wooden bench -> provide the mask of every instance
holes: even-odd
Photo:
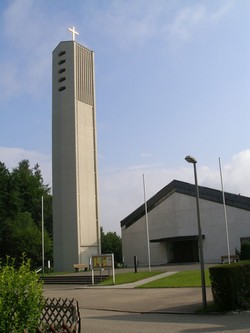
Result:
[[[237,255],[230,255],[230,262],[234,262],[234,263],[238,261],[239,260],[239,256]],[[226,262],[228,262],[228,255],[224,255],[222,256],[221,257],[221,263],[224,264]]]
[[[78,271],[83,270],[87,271],[89,267],[88,265],[84,264],[74,264],[73,266],[76,272],[80,272]]]

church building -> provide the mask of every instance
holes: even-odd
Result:
[[[126,266],[133,266],[134,262],[134,256],[136,256],[139,266],[148,266],[148,242],[150,250],[151,265],[163,265],[169,263],[199,262],[198,239],[198,230],[196,198],[196,190],[195,185],[176,180],[174,180],[162,189],[146,202],[147,209],[142,205],[121,221],[122,239],[122,243],[124,262]],[[240,250],[242,242],[250,240],[250,198],[243,196],[230,193],[224,193],[225,197],[225,205],[224,207],[222,191],[206,187],[199,186],[199,200],[201,228],[202,232],[204,263],[220,263],[221,257],[228,254],[228,244],[230,248],[230,255],[233,255]],[[224,208],[226,208],[227,221],[229,241],[227,241],[225,212]],[[146,224],[146,213],[147,211],[148,229],[148,234]]]

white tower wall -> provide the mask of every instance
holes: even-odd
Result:
[[[100,241],[98,215],[97,161],[96,140],[95,99],[94,70],[94,53],[73,41],[67,41],[59,44],[53,52],[53,77],[52,146],[53,178],[53,226],[54,248],[54,265],[55,271],[72,270],[74,263],[88,263],[91,256],[100,253]]]

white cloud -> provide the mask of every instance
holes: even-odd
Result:
[[[60,38],[62,31],[66,30],[66,25],[72,14],[62,10],[56,11],[54,6],[49,6],[47,2],[31,0],[14,0],[9,2],[5,11],[1,13],[3,41],[5,46],[2,50],[0,69],[1,73],[0,80],[0,98],[7,98],[26,94],[37,95],[45,92],[51,81],[50,73],[51,69],[51,53]],[[233,0],[218,5],[214,9],[204,5],[187,6],[179,10],[174,6],[164,0],[158,0],[152,4],[152,1],[139,0],[135,1],[110,1],[108,5],[99,7],[94,5],[91,10],[84,17],[84,23],[89,25],[93,24],[93,29],[98,29],[98,34],[105,34],[105,38],[111,37],[113,43],[124,49],[140,46],[153,39],[161,38],[170,42],[178,44],[189,40],[204,22],[214,22],[219,20],[227,14],[234,4]],[[75,20],[79,20],[79,12],[85,13],[85,5],[78,5],[78,14]]]
[[[192,6],[187,7],[187,6],[180,9],[173,18],[171,22],[166,24],[163,30],[166,34],[168,39],[173,42],[175,46],[179,46],[184,42],[190,41],[196,33],[202,31],[202,27],[206,26],[206,27],[220,21],[222,19],[230,12],[235,4],[235,0],[230,0],[225,3],[218,2],[218,4],[214,9],[212,6],[208,6],[204,4],[200,4]]]
[[[35,95],[39,94],[47,88],[51,79],[50,75],[47,74],[51,72],[51,53],[58,40],[56,37],[59,33],[64,25],[61,23],[63,14],[52,20],[49,19],[50,15],[45,11],[49,8],[43,8],[42,2],[38,2],[33,0],[16,0],[9,2],[9,7],[2,13],[3,25],[3,35],[5,39],[5,48],[2,49],[2,56],[0,68],[1,72],[0,85],[0,96],[3,98],[8,98],[19,95],[28,94]]]
[[[6,147],[0,147],[0,154],[1,158],[0,161],[5,164],[8,169],[10,170],[16,167],[17,167],[19,162],[25,159],[29,160],[30,164],[30,167],[34,167],[37,163],[39,164],[42,175],[44,182],[44,184],[49,184],[50,188],[52,183],[51,169],[52,171],[51,157],[48,155],[35,151],[31,151],[20,148]]]
[[[182,41],[188,41],[197,25],[203,21],[206,16],[206,10],[205,6],[201,6],[194,7],[190,7],[182,8],[175,16],[173,20],[169,25],[167,29],[167,32],[170,38],[173,38]]]
[[[185,161],[183,167],[173,168],[165,168],[158,165],[144,165],[123,169],[109,170],[109,172],[100,172],[99,176],[100,212],[100,223],[104,228],[105,232],[112,231],[120,232],[120,221],[124,218],[144,202],[143,181],[142,175],[145,175],[146,194],[147,200],[174,179],[194,183],[194,177],[192,165],[185,165]],[[233,156],[230,162],[223,164],[223,159],[221,161],[224,191],[243,195],[250,196],[250,150],[245,150]],[[28,159],[32,168],[37,163],[39,164],[45,184],[51,184],[51,157],[36,151],[31,151],[19,148],[0,147],[1,162],[5,163],[6,167],[10,169],[16,167],[21,160]],[[219,165],[212,168],[198,163],[197,166],[198,179],[199,185],[214,188],[221,190],[221,185]]]
[[[163,0],[154,1],[139,0],[135,1],[111,1],[107,7],[95,8],[91,14],[92,20],[88,24],[93,24],[94,29],[98,29],[98,33],[105,34],[105,38],[109,37],[112,41],[113,45],[117,45],[119,48],[126,49],[133,47],[139,47],[149,42],[157,40],[167,41],[169,47],[175,47],[191,40],[198,32],[202,31],[202,28],[207,27],[216,23],[223,19],[228,14],[235,4],[235,0],[229,0],[226,2],[218,2],[212,3],[208,1],[198,2],[191,2],[191,6],[184,1],[173,3]]]
[[[230,12],[230,11],[236,3],[236,0],[229,0],[225,2],[212,13],[210,17],[212,21],[219,21],[221,19]]]
[[[103,8],[99,12],[97,8],[94,13],[96,27],[107,35],[111,37],[114,43],[118,45],[120,48],[125,49],[143,44],[152,38],[157,32],[159,15],[160,17],[169,5],[164,1],[159,0],[153,3],[150,1],[139,0],[135,1],[112,1],[105,11]]]
[[[145,173],[146,192],[147,200],[174,179],[194,183],[194,175],[192,165],[184,164],[182,168],[171,169],[162,167],[157,167],[145,168],[145,166],[139,167],[132,167],[125,169],[111,171],[100,175],[100,218],[101,224],[106,232],[112,230],[120,233],[120,221],[124,218],[140,205],[143,204],[144,199],[142,174]],[[245,150],[233,156],[230,162],[224,165],[222,159],[221,161],[224,191],[243,195],[250,196],[250,150]],[[204,166],[197,162],[197,167],[198,181],[199,185],[214,188],[221,190],[221,183],[219,165],[212,168],[208,166]]]
[[[241,193],[241,195],[245,195],[250,196],[250,150],[245,150],[233,156],[231,163],[225,164],[223,173],[223,177],[225,185],[225,191],[232,191],[236,193]]]

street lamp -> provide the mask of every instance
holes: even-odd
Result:
[[[196,190],[196,198],[197,212],[198,232],[199,255],[200,263],[201,278],[202,290],[202,303],[204,308],[208,307],[207,306],[206,293],[205,274],[204,263],[203,252],[202,235],[200,219],[199,199],[199,191],[197,177],[197,173],[196,166],[197,160],[193,157],[189,155],[185,157],[185,159],[188,163],[192,163],[194,167],[194,174]]]

